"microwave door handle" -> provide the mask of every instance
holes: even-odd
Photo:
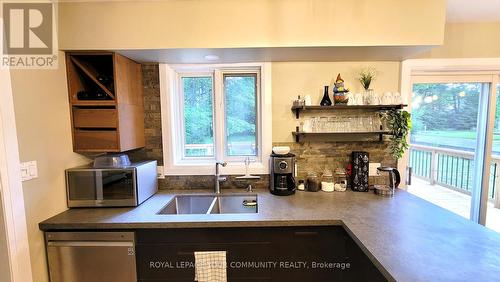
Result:
[[[96,200],[103,200],[103,185],[102,170],[101,172],[100,170],[95,172],[96,174]]]

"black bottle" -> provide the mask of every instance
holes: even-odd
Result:
[[[331,106],[332,104],[332,103],[330,99],[328,94],[328,90],[329,86],[324,86],[324,95],[320,103],[321,106]]]

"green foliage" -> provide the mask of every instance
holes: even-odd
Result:
[[[481,89],[481,83],[421,83],[413,85],[413,90],[414,94],[413,101],[412,117],[415,125],[414,131],[431,130],[474,131],[477,123],[479,96]]]
[[[407,137],[412,125],[410,112],[400,110],[392,109],[383,113],[383,117],[386,121],[391,134],[389,147],[392,156],[396,159],[400,159],[403,155],[405,151],[409,148],[409,144],[407,142]]]
[[[213,127],[212,78],[210,77],[182,77],[184,94],[184,114],[185,142],[188,144],[209,144],[213,143]]]
[[[256,76],[239,76],[226,76],[224,80],[224,84],[226,108],[226,132],[229,139],[239,136],[254,136],[256,131]]]
[[[360,71],[358,79],[365,90],[368,90],[373,80],[375,80],[377,71],[373,68],[365,68]]]
[[[256,113],[256,77],[243,75],[233,76],[224,76],[225,111],[226,117],[226,135],[231,143],[232,140],[253,139],[255,143],[256,122],[257,118]],[[184,116],[185,138],[186,144],[213,144],[213,100],[212,77],[182,77],[184,97]]]

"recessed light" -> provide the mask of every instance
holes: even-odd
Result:
[[[219,60],[219,56],[215,55],[208,55],[204,56],[205,59],[209,61],[212,61]]]

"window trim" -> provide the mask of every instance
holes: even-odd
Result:
[[[243,162],[230,157],[226,159],[223,142],[214,141],[215,158],[210,158],[205,161],[195,160],[184,160],[180,162],[178,156],[179,138],[170,138],[180,133],[179,128],[173,125],[181,116],[181,109],[177,108],[179,95],[176,95],[179,74],[206,72],[213,72],[214,93],[214,140],[223,140],[224,127],[216,126],[216,123],[224,122],[222,108],[224,101],[221,83],[215,83],[216,80],[221,80],[224,73],[247,73],[260,69],[260,76],[257,83],[260,84],[257,95],[261,113],[257,115],[258,121],[258,136],[261,146],[260,157],[250,164],[249,172],[253,174],[269,174],[269,158],[272,148],[272,113],[271,62],[261,63],[222,64],[204,65],[177,65],[159,64],[162,137],[164,166],[162,175],[211,175],[215,173],[215,167],[214,163],[217,156],[224,156],[223,160],[227,161],[228,165],[220,170],[222,174],[235,175],[241,175],[245,173],[245,166]],[[220,95],[217,100],[216,95]]]

